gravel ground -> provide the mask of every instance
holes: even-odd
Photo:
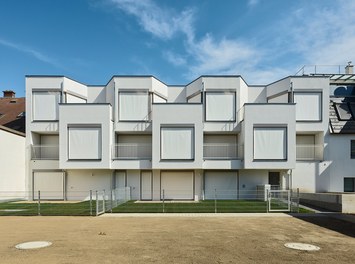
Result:
[[[321,217],[309,216],[300,218],[290,217],[265,217],[261,216],[243,217],[124,217],[117,218],[103,217],[40,217],[0,217],[0,263],[42,263],[221,263],[350,263],[354,263],[355,249],[355,224],[326,216]],[[14,247],[19,243],[39,240],[51,241],[53,245],[47,248],[28,250],[19,250]],[[286,248],[284,244],[290,242],[297,242],[308,243],[321,247],[320,251],[312,252],[299,251]]]

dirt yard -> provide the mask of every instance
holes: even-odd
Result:
[[[0,217],[0,263],[19,263],[23,264],[38,263],[44,264],[53,263],[230,263],[354,263],[355,249],[355,224],[326,217],[308,217],[301,219],[286,217],[272,218],[268,217],[210,218],[205,217],[133,218],[77,217]],[[37,240],[44,240],[53,242],[52,247],[30,250],[17,250],[14,246],[19,243]],[[289,249],[283,246],[288,242],[298,242],[309,243],[321,247],[321,251],[313,252],[306,252]]]

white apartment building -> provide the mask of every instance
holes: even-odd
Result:
[[[249,191],[255,191],[258,185],[270,184],[282,189],[299,188],[301,192],[333,192],[354,191],[355,167],[355,130],[347,134],[331,130],[329,112],[333,116],[334,101],[344,107],[341,97],[334,98],[335,85],[345,85],[339,81],[331,85],[332,75],[303,75],[286,77],[268,85],[260,86],[248,85],[241,76],[202,76],[184,86],[168,85],[153,76],[113,76],[106,85],[86,85],[63,76],[26,76],[27,119],[26,124],[26,150],[28,166],[25,186],[35,199],[39,189],[44,199],[63,199],[74,200],[86,198],[89,190],[107,190],[127,186],[131,188],[132,199],[145,200],[175,199],[187,200],[212,198],[218,191],[218,199],[245,198]],[[355,84],[354,75],[348,74],[347,82]],[[354,107],[348,118],[349,123],[354,119]],[[350,103],[346,103],[350,107],[354,106]]]

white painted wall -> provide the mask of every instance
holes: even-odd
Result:
[[[187,102],[186,95],[186,91],[185,87],[181,86],[169,86],[168,89],[168,103],[185,103]]]
[[[328,130],[329,116],[329,77],[292,77],[290,81],[292,82],[293,92],[322,91],[322,120],[319,122],[296,122],[296,131],[299,132],[303,131],[304,132],[315,132],[326,131]],[[297,104],[296,107],[297,109]]]
[[[92,190],[95,197],[95,190],[100,191],[105,190],[108,194],[112,187],[112,178],[113,172],[110,170],[89,170],[83,169],[85,170],[66,170],[66,191],[68,200],[88,200],[90,197],[90,190]]]
[[[60,105],[60,112],[59,116],[61,121],[60,126],[59,140],[60,144],[60,168],[66,169],[93,168],[91,169],[105,168],[109,168],[111,161],[111,148],[113,140],[112,132],[111,111],[111,106],[108,104],[104,104],[92,105],[88,104],[76,105]],[[75,161],[74,160],[68,161],[68,125],[88,127],[95,125],[101,126],[101,131],[102,143],[101,141],[102,151],[101,160],[95,161],[91,160]]]
[[[106,101],[106,87],[104,86],[88,86],[88,96],[87,103],[105,103]]]
[[[268,97],[273,96],[286,91],[290,91],[290,85],[291,80],[290,77],[289,77],[282,79],[270,84],[266,86],[266,96]]]
[[[188,97],[198,92],[203,91],[203,78],[201,77],[193,81],[186,86],[186,96]]]
[[[288,103],[288,93],[283,93],[285,94],[282,94],[276,97],[270,98],[268,99],[268,103]]]
[[[262,86],[249,86],[247,90],[248,90],[248,102],[251,103],[265,103],[267,102],[266,95],[266,87]]]
[[[154,92],[161,95],[165,97],[168,97],[168,89],[167,85],[163,83],[157,79],[153,77],[151,78],[152,86],[152,92]]]
[[[329,179],[329,186],[327,191],[338,192],[344,191],[344,177],[355,177],[355,159],[351,159],[350,154],[350,141],[355,139],[355,135],[334,135],[326,134],[325,140],[327,143],[325,150],[324,156],[325,160],[330,162],[329,173],[331,176]]]
[[[25,137],[9,132],[5,130],[0,127],[0,192],[0,200],[4,200],[19,197],[24,197],[25,185]]]
[[[295,104],[247,104],[245,107],[245,117],[243,126],[244,132],[244,167],[250,169],[289,169],[295,167],[296,157],[296,152],[295,145],[296,147],[295,118]],[[272,160],[262,161],[254,160],[254,126],[267,127],[287,127],[287,160],[283,161]]]
[[[88,90],[87,86],[71,79],[64,77],[63,80],[63,92],[68,92],[73,94],[76,95],[76,94],[84,97],[87,98],[88,94]]]
[[[194,104],[153,104],[154,119],[152,136],[153,154],[152,165],[154,169],[176,169],[177,166],[180,169],[193,169],[202,168],[202,157],[203,155],[202,150],[203,142],[202,113],[202,106]],[[168,125],[173,125],[177,127],[188,127],[192,125],[194,126],[194,161],[160,161],[161,130],[161,126],[166,126]]]
[[[300,193],[301,192],[315,192],[316,190],[316,180],[317,176],[319,173],[319,162],[317,162],[298,161],[297,163],[296,161],[296,167],[292,171],[292,188],[295,189],[299,188]]]

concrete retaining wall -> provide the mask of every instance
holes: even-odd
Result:
[[[300,193],[300,202],[302,203],[311,205],[333,211],[345,213],[355,213],[355,194],[341,193]]]

